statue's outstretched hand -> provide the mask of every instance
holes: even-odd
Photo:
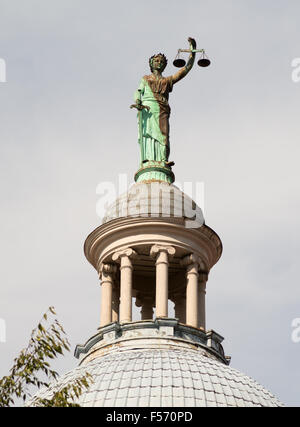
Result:
[[[195,53],[196,47],[196,40],[190,37],[189,36],[188,41],[190,44],[190,48],[191,52],[189,56],[189,59],[186,65],[187,66],[182,67],[177,73],[172,76],[172,80],[173,84],[177,83],[179,81],[187,75],[192,68],[195,60],[196,52]]]

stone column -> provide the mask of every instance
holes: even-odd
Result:
[[[136,298],[136,305],[137,307],[141,307],[141,320],[149,320],[153,319],[153,313],[154,299],[152,296],[139,292]]]
[[[150,255],[156,258],[156,317],[168,317],[168,275],[169,257],[173,257],[175,253],[175,249],[171,246],[166,246],[154,245],[151,249]]]
[[[152,297],[144,297],[143,299],[141,311],[141,320],[149,320],[153,319],[153,302],[154,302]]]
[[[113,276],[116,271],[116,266],[111,264],[107,264],[103,263],[100,268],[100,277],[102,290],[101,295],[101,302],[100,327],[112,322],[112,300],[113,280]]]
[[[127,249],[114,253],[112,259],[120,262],[120,274],[121,278],[120,285],[120,310],[119,319],[120,323],[132,322],[132,272],[133,268],[131,259],[136,256],[136,252],[132,248],[127,248]]]
[[[198,327],[203,329],[206,330],[206,301],[205,303],[206,295],[206,285],[208,278],[208,273],[202,272],[199,275],[199,283],[198,304]]]
[[[196,328],[198,328],[198,314],[198,303],[199,305],[198,296],[198,282],[199,272],[198,274],[199,266],[199,258],[193,254],[192,254],[182,259],[181,264],[187,266],[186,278],[187,276],[186,295],[186,324]]]
[[[120,295],[120,291],[119,286],[115,283],[113,288],[112,299],[112,322],[117,322],[119,321],[119,317]]]
[[[185,324],[186,322],[186,296],[182,294],[175,294],[172,299],[174,303],[175,315],[175,319],[176,317],[179,321],[181,323]]]

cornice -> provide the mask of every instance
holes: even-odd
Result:
[[[184,225],[186,221],[182,218],[155,218],[127,217],[115,219],[107,223],[101,225],[91,232],[85,241],[84,250],[85,255],[89,262],[97,269],[99,263],[104,261],[103,256],[99,261],[98,254],[99,250],[109,256],[109,249],[105,251],[105,247],[114,246],[114,250],[122,250],[122,238],[125,237],[130,240],[130,246],[140,245],[144,243],[164,245],[167,243],[173,245],[175,240],[178,247],[189,252],[191,243],[193,246],[193,250],[197,249],[201,258],[205,257],[208,264],[204,267],[209,269],[220,259],[222,252],[222,244],[220,238],[211,228],[204,224],[204,225],[196,229],[186,228]],[[155,241],[151,241],[150,234],[156,235]],[[141,240],[141,234],[146,238]],[[166,241],[170,238],[169,242]]]

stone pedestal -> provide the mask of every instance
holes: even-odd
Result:
[[[149,182],[153,181],[166,182],[171,184],[175,181],[175,177],[170,167],[165,166],[164,162],[149,161],[142,166],[136,173],[134,178],[137,183],[142,182]]]

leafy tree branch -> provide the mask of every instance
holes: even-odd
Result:
[[[48,321],[49,316],[56,315],[55,311],[53,307],[49,307],[36,328],[32,332],[27,348],[21,350],[19,356],[14,359],[14,363],[9,375],[0,379],[0,407],[5,407],[14,406],[16,398],[22,398],[25,404],[30,397],[29,388],[33,386],[37,387],[38,389],[42,386],[48,388],[51,382],[57,379],[58,373],[50,367],[49,359],[54,359],[61,355],[66,351],[70,351],[70,345],[63,328],[56,318],[52,321],[48,327],[44,324]],[[54,390],[50,399],[44,399],[35,397],[30,404],[31,406],[44,407],[51,407],[55,406],[66,407],[70,407],[79,406],[78,400],[83,390],[89,387],[91,381],[91,377],[88,373],[84,376],[76,379],[73,382],[62,388]],[[43,380],[40,378],[43,374]]]

